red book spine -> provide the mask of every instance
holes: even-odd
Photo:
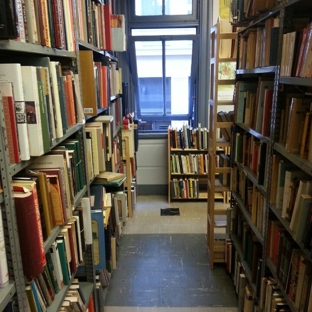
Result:
[[[107,67],[105,66],[101,66],[102,78],[102,92],[103,96],[102,101],[102,106],[103,108],[107,108],[108,106],[108,97],[107,80]]]
[[[71,257],[70,268],[72,273],[75,273],[77,270],[77,260],[75,255],[73,235],[74,235],[73,231],[71,226],[68,227],[68,232],[70,248]]]
[[[2,102],[5,119],[6,132],[9,150],[9,153],[10,163],[18,163],[20,162],[20,158],[18,142],[18,137],[16,123],[15,114],[14,101],[12,97],[2,96]]]
[[[27,194],[23,194],[22,192],[18,192],[27,196],[21,197],[14,194],[16,214],[17,216],[18,231],[21,251],[24,273],[28,277],[36,276],[44,271],[44,266],[46,263],[41,226],[37,193],[36,190]]]
[[[104,4],[104,12],[105,30],[105,36],[106,50],[111,51],[112,51],[112,43],[111,26],[111,17],[110,19],[111,12],[111,8],[109,4]]]
[[[56,48],[62,49],[66,49],[65,37],[64,20],[63,3],[59,0],[51,0],[52,6],[53,23],[55,40],[55,44]]]

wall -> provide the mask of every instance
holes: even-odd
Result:
[[[138,166],[137,173],[138,195],[167,195],[168,175],[168,165],[167,138],[160,139],[139,139],[139,148],[137,154],[137,162]]]
[[[139,195],[167,195],[168,189],[168,154],[167,137],[162,137],[164,138],[150,139],[139,138],[139,149],[137,153],[137,186]],[[213,10],[208,14],[212,21],[206,21],[210,26],[215,24],[220,14],[218,1],[210,0],[207,5],[208,11],[213,5]],[[204,61],[207,57],[207,53],[210,49],[209,41],[205,42],[202,42],[202,47],[204,44],[205,49],[201,54],[201,66],[203,66],[209,70],[208,63],[206,67]],[[201,31],[205,36],[209,38],[210,30],[204,27]],[[202,96],[201,101],[205,102],[207,88],[202,86],[203,95]],[[206,121],[199,118],[199,122],[206,125]],[[206,71],[201,75],[209,76]],[[200,116],[206,115],[207,121],[208,119],[207,112]],[[204,81],[208,77],[203,77]],[[207,38],[202,38],[203,40]],[[218,0],[223,1],[225,0]]]

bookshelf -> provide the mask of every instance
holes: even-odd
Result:
[[[231,173],[229,153],[230,153],[231,127],[233,123],[234,95],[234,90],[235,78],[234,76],[236,60],[234,53],[234,45],[238,34],[232,31],[232,27],[228,21],[220,20],[217,24],[212,27],[210,36],[211,44],[211,53],[210,70],[211,76],[209,114],[209,139],[208,160],[209,166],[208,170],[207,233],[207,245],[209,253],[210,265],[213,268],[214,263],[225,261],[225,248],[224,241],[225,237],[221,237],[221,244],[220,241],[220,235],[216,236],[216,230],[218,226],[215,222],[215,217],[219,215],[225,215],[227,209],[215,208],[215,200],[218,195],[222,198],[224,203],[228,202],[228,194],[230,190],[230,179]]]
[[[311,307],[311,286],[309,273],[312,267],[311,256],[311,206],[309,202],[311,195],[310,183],[312,179],[310,151],[311,141],[310,114],[310,99],[311,80],[308,72],[304,70],[309,59],[308,47],[310,43],[310,38],[306,46],[302,41],[305,33],[311,33],[310,22],[306,13],[312,11],[311,3],[300,0],[283,2],[276,6],[272,2],[270,10],[258,12],[245,18],[242,12],[239,20],[236,26],[240,26],[236,76],[235,117],[232,133],[231,158],[233,163],[231,192],[232,192],[230,224],[231,240],[227,242],[227,250],[233,261],[228,266],[236,285],[240,282],[237,272],[244,273],[248,284],[252,290],[256,305],[264,311],[281,301],[289,311],[308,311]],[[306,130],[295,132],[294,124],[300,124]],[[238,296],[244,291],[237,288]],[[295,121],[294,116],[300,116],[300,120]],[[259,50],[267,53],[258,54]]]
[[[44,1],[26,1],[24,7],[17,1],[9,0],[3,6],[7,19],[0,37],[1,74],[0,113],[1,187],[3,191],[0,200],[3,225],[0,232],[5,234],[1,243],[2,256],[1,260],[2,270],[8,264],[8,281],[4,280],[5,276],[1,276],[1,282],[9,284],[0,288],[0,310],[7,310],[29,311],[29,304],[32,310],[60,311],[68,292],[79,276],[79,289],[85,305],[82,309],[86,310],[92,302],[95,306],[95,311],[103,311],[103,304],[96,283],[91,227],[90,198],[90,185],[91,181],[88,177],[88,164],[86,140],[86,119],[109,111],[116,117],[116,123],[112,127],[115,137],[119,132],[121,105],[121,71],[118,67],[118,60],[112,49],[111,27],[106,27],[106,34],[103,33],[105,23],[109,26],[111,6],[100,1],[87,1],[77,0],[73,6],[71,1],[56,1],[52,3]],[[21,188],[13,185],[13,181],[23,186],[23,191],[32,200],[31,205],[23,205],[33,212],[27,216],[26,228],[32,219],[35,225],[32,229],[38,239],[39,245],[32,247],[33,252],[26,251],[28,256],[34,257],[35,250],[42,250],[40,264],[46,269],[35,276],[25,273],[32,269],[26,267],[24,244],[29,243],[23,240],[20,214],[23,207],[17,199],[21,194]],[[7,102],[11,108],[9,121],[13,124],[18,135],[13,138],[18,145],[21,153],[17,151],[13,162],[11,155],[11,132],[8,127]],[[48,258],[54,248],[67,245],[64,250],[68,261],[63,262],[59,253],[52,255],[61,260],[62,266],[57,268]],[[26,66],[31,68],[31,87],[27,87],[32,93],[33,98],[26,98],[26,83],[28,79],[19,74]],[[51,262],[55,269],[62,271],[65,287],[61,286],[60,274],[54,279],[48,280],[52,275]],[[26,182],[30,184],[30,180],[36,181],[35,187],[38,192],[26,190]],[[59,159],[60,165],[48,171],[48,164],[53,163],[54,156]],[[56,203],[50,199],[50,191],[62,209],[55,213]],[[36,145],[44,145],[43,151],[34,153]],[[46,291],[50,286],[55,297],[51,299]],[[33,299],[36,293],[40,307],[35,307]],[[41,170],[40,175],[28,172],[30,168],[34,171]],[[78,272],[83,261],[84,268]],[[44,257],[49,265],[44,266]],[[25,98],[18,97],[25,93]],[[44,138],[39,140],[39,133]],[[11,75],[14,70],[17,74]]]
[[[208,134],[207,129],[202,129],[200,126],[196,129],[192,129],[185,125],[181,130],[168,128],[168,202],[176,200],[202,200],[207,199],[206,182],[208,168],[207,163]]]

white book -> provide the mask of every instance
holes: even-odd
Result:
[[[62,273],[60,260],[58,251],[58,247],[56,243],[54,241],[51,245],[50,250],[52,260],[56,275],[56,279],[58,284],[59,289],[62,289],[64,286],[63,275]]]
[[[27,23],[28,33],[28,42],[31,43],[38,44],[39,42],[38,32],[37,28],[35,11],[34,0],[24,0],[25,2],[25,10]]]
[[[41,124],[41,119],[39,99],[37,83],[37,78],[36,67],[32,66],[21,66],[22,74],[26,111],[27,117],[27,124],[28,134],[30,153],[31,156],[39,156],[44,154],[43,142],[43,138]],[[32,139],[36,137],[36,140]]]
[[[91,245],[93,241],[92,236],[91,216],[91,205],[90,198],[88,197],[84,197],[81,201],[81,205],[83,212],[83,220],[85,235],[85,244],[90,245]]]
[[[70,51],[74,51],[75,49],[73,43],[74,40],[73,36],[72,25],[71,21],[70,4],[68,0],[63,0],[64,15],[65,29],[66,36],[67,50]]]
[[[4,231],[3,226],[2,213],[0,208],[0,288],[3,288],[7,286],[9,282],[9,276],[7,260],[5,244],[5,242]]]
[[[0,64],[0,82],[9,82],[13,83],[13,88],[15,104],[16,114],[16,120],[17,124],[18,134],[20,153],[20,157],[22,161],[30,160],[29,142],[28,138],[28,134],[25,104],[22,77],[21,65],[16,63],[11,64]]]

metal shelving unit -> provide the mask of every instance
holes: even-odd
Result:
[[[271,276],[276,280],[277,284],[282,285],[276,273],[276,269],[272,259],[268,258],[266,252],[268,233],[268,224],[270,219],[277,219],[285,231],[292,236],[292,232],[289,226],[289,221],[282,217],[282,212],[270,203],[271,187],[271,181],[273,166],[272,158],[273,154],[278,154],[298,167],[312,177],[312,164],[306,159],[302,158],[297,154],[287,152],[284,144],[277,142],[277,134],[279,130],[279,122],[278,115],[281,106],[286,104],[283,101],[283,97],[286,92],[291,92],[296,88],[304,91],[308,87],[312,87],[312,78],[290,77],[280,77],[280,68],[282,52],[282,46],[283,34],[291,31],[292,18],[307,16],[312,10],[312,6],[310,2],[306,0],[287,0],[281,2],[275,7],[246,22],[242,27],[240,35],[252,28],[263,27],[265,22],[268,18],[278,16],[280,20],[279,29],[279,40],[276,45],[277,66],[247,69],[238,69],[236,72],[236,80],[246,80],[260,76],[269,76],[274,75],[273,92],[273,103],[270,124],[270,137],[266,137],[249,127],[251,126],[236,122],[235,126],[244,132],[267,144],[268,158],[266,164],[268,171],[267,179],[265,182],[266,187],[258,184],[256,174],[241,163],[236,163],[243,175],[249,179],[265,198],[265,208],[262,226],[263,236],[256,226],[252,223],[250,215],[245,206],[244,200],[236,193],[232,190],[232,206],[240,211],[252,232],[263,246],[261,276]],[[235,233],[231,233],[231,238],[247,278],[251,282],[250,269],[242,257],[244,253],[242,243]],[[289,299],[286,289],[281,286],[280,290],[292,312],[297,312],[294,302]],[[311,261],[311,251],[306,249],[302,242],[296,242],[297,247],[301,249],[304,256]],[[250,282],[255,296],[257,295],[257,288]],[[238,44],[238,56],[240,44]],[[239,57],[237,61],[239,64]]]

